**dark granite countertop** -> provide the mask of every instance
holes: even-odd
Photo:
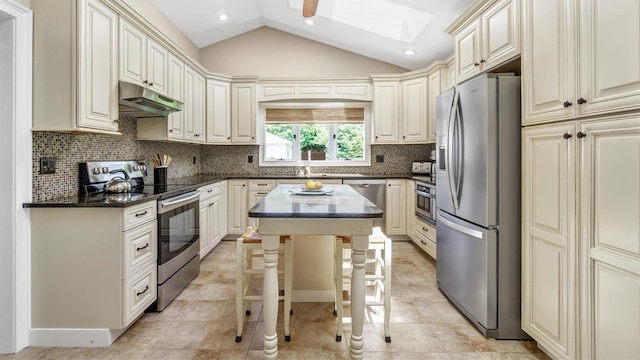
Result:
[[[249,210],[249,217],[260,218],[379,218],[384,215],[382,210],[348,185],[339,185],[325,185],[322,189],[321,195],[302,195],[300,185],[279,185],[268,194],[257,204]]]
[[[356,174],[313,174],[309,177],[292,175],[274,175],[270,174],[260,175],[234,174],[201,174],[192,176],[170,179],[167,185],[145,185],[143,193],[113,194],[75,195],[28,203],[24,203],[22,207],[29,208],[81,207],[126,207],[153,200],[162,199],[198,189],[198,188],[228,179],[305,179],[309,178],[316,179],[344,179],[348,178],[367,179],[411,179],[411,175],[401,174],[364,175]]]

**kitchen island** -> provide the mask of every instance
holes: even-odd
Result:
[[[292,235],[295,243],[295,235],[350,235],[352,239],[352,260],[353,268],[351,289],[352,329],[350,347],[351,359],[362,359],[364,355],[363,327],[365,299],[365,274],[364,269],[366,257],[365,252],[368,247],[369,236],[372,232],[373,219],[383,217],[383,211],[348,185],[326,185],[317,193],[302,192],[300,185],[279,185],[249,211],[249,217],[260,219],[260,230],[264,252],[265,269],[263,290],[264,300],[263,304],[265,325],[264,354],[266,359],[277,359],[277,345],[276,322],[278,311],[277,301],[278,287],[277,271],[279,235],[284,234]]]

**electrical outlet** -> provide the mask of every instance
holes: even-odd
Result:
[[[248,157],[248,163],[253,163],[253,157],[254,156],[250,155]]]
[[[56,171],[56,159],[54,158],[46,158],[42,157],[44,158],[40,158],[40,174],[54,174]]]
[[[384,161],[384,155],[376,155],[376,163],[383,163]]]

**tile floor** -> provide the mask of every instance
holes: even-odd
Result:
[[[15,355],[0,355],[0,360],[13,359],[262,359],[263,324],[260,303],[253,303],[252,314],[246,318],[242,342],[236,344],[235,295],[235,241],[223,241],[202,262],[200,275],[162,313],[147,313],[108,348],[91,349],[81,348],[52,348],[30,347]],[[384,343],[382,310],[369,309],[365,318],[365,359],[547,359],[533,341],[487,340],[457,311],[439,291],[435,283],[435,262],[410,241],[395,241],[393,255],[393,280],[391,322],[391,343]],[[345,319],[345,332],[342,342],[335,342],[336,319],[333,315],[333,303],[292,303],[294,314],[291,318],[292,342],[284,342],[281,315],[278,323],[280,359],[348,359],[349,320]]]

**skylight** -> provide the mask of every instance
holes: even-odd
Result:
[[[433,15],[405,6],[385,0],[319,0],[316,17],[322,17],[380,35],[409,43],[413,42],[433,18]],[[289,7],[302,11],[303,0],[289,0]]]

